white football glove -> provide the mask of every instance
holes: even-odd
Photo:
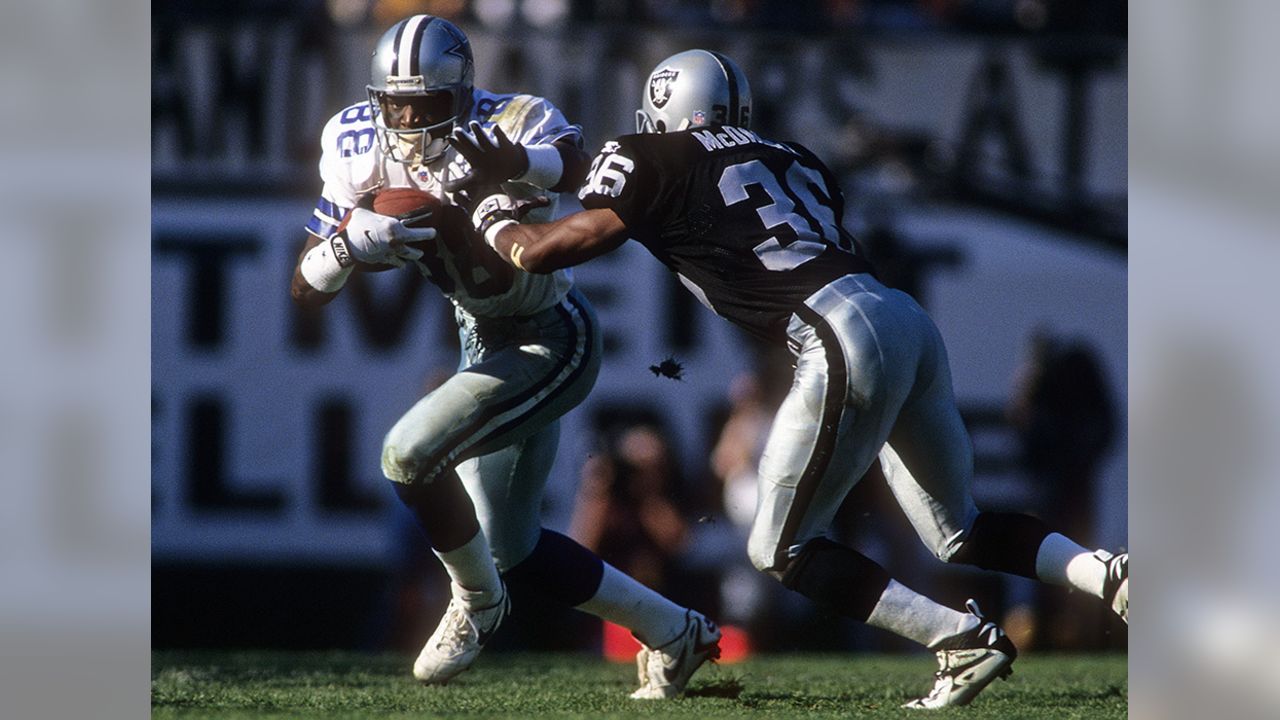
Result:
[[[421,258],[424,252],[415,248],[407,247],[405,243],[433,240],[436,236],[436,228],[415,228],[406,226],[403,221],[362,208],[354,208],[345,228],[334,237],[343,239],[351,256],[357,261],[372,264],[385,264],[402,267],[406,262]]]

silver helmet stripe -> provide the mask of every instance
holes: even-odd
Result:
[[[431,18],[426,15],[415,15],[408,19],[397,35],[396,42],[396,61],[394,67],[395,76],[410,76],[418,74],[418,45],[426,26]]]

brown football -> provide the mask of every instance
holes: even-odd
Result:
[[[373,211],[382,215],[391,216],[400,216],[426,207],[437,208],[442,205],[442,201],[434,195],[412,188],[394,188],[381,191],[374,196]]]
[[[419,190],[410,188],[395,188],[379,192],[374,197],[372,210],[377,213],[394,217],[415,211],[425,207],[437,208],[443,205],[441,200],[435,196]],[[348,212],[342,219],[336,229],[337,233],[345,229],[352,214]]]

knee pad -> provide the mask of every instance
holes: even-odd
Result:
[[[439,473],[439,469],[429,472],[429,468],[424,468],[412,450],[403,448],[388,439],[383,446],[381,458],[381,465],[384,477],[395,483],[407,485],[427,484],[433,481]]]
[[[967,536],[953,555],[947,558],[948,562],[973,565],[983,569],[1008,573],[1036,579],[1036,558],[1041,545],[1050,532],[1049,528],[1039,519],[1026,514],[982,512],[977,517]]]
[[[864,622],[868,618],[891,579],[886,570],[873,560],[853,549],[820,537],[806,543],[799,554],[792,559],[781,578],[784,586],[839,614]]]

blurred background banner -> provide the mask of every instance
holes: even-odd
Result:
[[[479,88],[542,94],[584,128],[590,152],[615,135],[632,132],[642,79],[660,58],[697,45],[731,54],[752,79],[755,130],[808,145],[838,174],[849,203],[844,222],[862,241],[888,283],[915,294],[939,324],[948,345],[959,401],[977,449],[976,495],[986,507],[1029,509],[1097,548],[1127,545],[1127,20],[1114,2],[620,2],[572,0],[330,2],[155,3],[152,12],[151,536],[154,646],[416,647],[418,624],[440,601],[421,540],[408,525],[378,467],[382,437],[395,419],[457,363],[457,339],[449,303],[411,272],[356,276],[341,299],[319,312],[300,311],[289,301],[288,282],[317,193],[320,128],[335,111],[364,98],[372,42],[391,23],[415,11],[439,14],[457,22],[472,39]],[[562,421],[561,447],[544,510],[548,526],[595,539],[607,559],[636,573],[680,600],[752,627],[757,644],[768,647],[770,609],[788,601],[747,579],[744,530],[754,506],[753,455],[791,368],[706,311],[638,246],[629,245],[574,272],[604,326],[606,355],[600,381],[586,402]],[[931,562],[872,472],[836,529],[918,585],[958,605],[976,586],[1020,633],[1021,643],[1061,648],[1124,647],[1103,613],[1090,613],[1082,634],[1051,631],[1062,608],[1030,585]],[[650,471],[662,476],[644,491],[672,504],[677,521],[664,530],[626,524],[638,480]],[[631,531],[653,539],[653,558],[609,556],[608,537]],[[879,646],[887,641],[851,628],[834,646]],[[678,381],[650,370],[669,357],[684,367]],[[511,643],[537,647],[544,638],[524,637]]]

